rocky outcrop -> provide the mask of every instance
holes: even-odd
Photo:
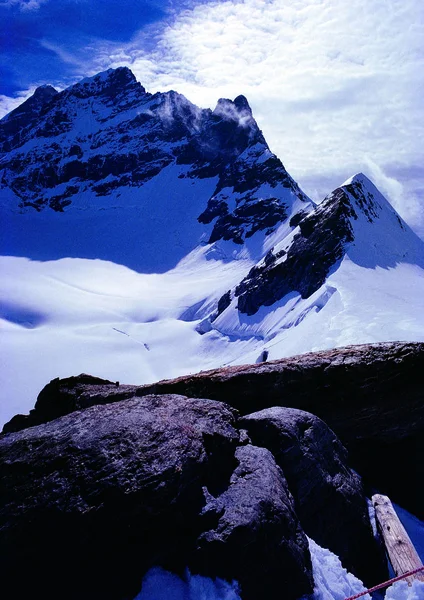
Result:
[[[29,415],[15,415],[3,428],[3,433],[9,433],[14,432],[48,422],[75,411],[99,404],[106,404],[133,397],[137,391],[137,386],[120,386],[119,382],[113,382],[86,374],[81,374],[78,376],[61,379],[57,378],[45,386],[38,396],[34,408]]]
[[[197,571],[239,580],[243,598],[253,600],[264,585],[271,600],[281,597],[281,579],[290,582],[284,597],[294,600],[311,589],[311,569],[305,535],[301,529],[285,479],[269,451],[249,445],[239,447],[248,440],[237,429],[235,412],[221,402],[172,395],[128,398],[124,401],[94,406],[20,432],[3,435],[0,439],[0,473],[2,505],[0,512],[0,558],[3,567],[2,593],[17,600],[34,596],[55,600],[58,594],[66,600],[100,598],[114,600],[133,598],[138,592],[143,574],[155,564],[178,573],[188,566]],[[102,382],[98,386],[109,391],[109,384]],[[87,386],[90,390],[95,386],[90,380]]]
[[[358,265],[369,268],[379,266],[387,269],[406,262],[424,267],[424,243],[407,225],[369,179],[363,173],[358,173],[331,193],[313,210],[299,211],[290,218],[289,225],[294,229],[259,261],[233,290],[233,296],[238,297],[237,306],[233,305],[231,309],[249,315],[255,314],[261,307],[270,306],[292,293],[299,294],[302,299],[307,299],[320,289],[331,274],[337,270],[345,256]]]
[[[280,407],[274,407],[251,414],[241,419],[240,424],[246,428],[253,443],[268,448],[274,455],[277,463],[283,471],[295,500],[295,508],[306,534],[321,546],[330,549],[338,555],[344,567],[366,582],[383,580],[386,574],[384,553],[379,551],[372,532],[360,477],[348,465],[347,452],[334,433],[323,421],[311,414],[300,410]]]
[[[423,519],[424,495],[420,482],[424,477],[424,398],[421,374],[424,368],[424,343],[396,342],[353,346],[307,354],[265,363],[224,368],[141,387],[137,394],[175,392],[196,396],[204,396],[227,402],[244,414],[274,406],[285,406],[309,411],[324,420],[334,431],[349,451],[350,463],[365,480]]]
[[[331,268],[343,257],[346,245],[354,240],[349,218],[356,216],[349,200],[348,194],[339,187],[312,212],[298,221],[292,219],[290,223],[297,226],[298,230],[289,248],[280,250],[274,253],[270,251],[265,260],[254,266],[245,278],[235,289],[235,294],[238,298],[238,310],[249,315],[255,314],[261,306],[270,306],[292,291],[299,292],[303,298],[308,298],[324,283]]]
[[[298,520],[283,472],[278,467],[272,454],[266,448],[249,445],[236,449],[235,457],[238,464],[231,477],[229,487],[216,498],[209,496],[202,512],[203,518],[213,525],[199,537],[195,561],[198,570],[213,577],[217,571],[227,580],[235,579],[242,583],[242,598],[280,598],[283,589],[285,597],[296,598],[300,589],[306,589],[313,585],[307,540]]]
[[[424,496],[419,482],[424,478],[424,403],[421,374],[424,368],[424,343],[400,342],[353,346],[303,355],[259,364],[225,368],[138,387],[135,393],[140,396],[155,393],[176,393],[199,398],[206,397],[225,402],[236,408],[244,415],[269,407],[282,406],[302,409],[317,415],[331,427],[349,451],[350,464],[370,483],[419,516],[423,517]],[[29,418],[19,418],[23,427],[57,416],[56,404],[63,406],[62,390],[67,399],[69,380],[54,383],[58,387],[43,408],[43,414],[36,409]],[[76,408],[106,401],[106,397],[113,401],[134,393],[131,387],[107,384],[107,395],[97,399],[94,389],[81,385],[78,389],[79,399]],[[12,427],[12,423],[5,426],[5,431]],[[16,420],[13,427],[19,427]]]

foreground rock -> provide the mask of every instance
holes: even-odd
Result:
[[[366,482],[418,516],[424,519],[424,488],[420,482],[424,480],[424,343],[398,342],[354,346],[307,354],[266,363],[219,369],[143,387],[136,393],[180,393],[195,397],[207,397],[226,402],[238,409],[243,414],[275,406],[298,408],[315,414],[327,423],[349,450],[349,463],[359,472]]]
[[[269,600],[281,598],[281,578],[294,581],[284,598],[294,599],[311,590],[311,571],[305,536],[300,527],[284,477],[268,451],[250,446],[242,448],[233,410],[224,404],[209,400],[184,398],[176,395],[130,398],[122,402],[88,408],[21,432],[4,435],[0,438],[0,472],[2,507],[0,514],[0,559],[3,568],[2,591],[6,597],[17,599],[32,597],[75,599],[127,599],[137,595],[143,574],[155,564],[179,573],[187,566],[218,576],[239,579],[245,600],[254,599],[267,577],[266,593]],[[214,556],[217,544],[225,547],[226,560],[205,564],[204,557]],[[243,568],[242,557],[255,561],[254,569]],[[246,547],[239,548],[240,539]]]
[[[285,406],[309,411],[323,419],[336,433],[349,450],[350,463],[370,483],[419,516],[424,519],[424,488],[418,483],[424,479],[424,394],[422,380],[424,369],[424,343],[399,342],[354,346],[308,354],[266,363],[219,369],[137,388],[130,386],[118,386],[106,381],[101,384],[84,384],[77,377],[53,382],[43,390],[31,415],[15,417],[3,430],[12,431],[50,420],[57,416],[89,405],[115,401],[136,394],[140,396],[155,393],[176,393],[199,398],[205,397],[226,402],[244,414],[274,406]]]
[[[295,409],[276,407],[251,414],[241,420],[241,425],[247,429],[253,443],[266,447],[274,454],[277,463],[282,469],[295,500],[295,508],[306,534],[322,547],[330,549],[339,556],[344,567],[371,585],[387,577],[384,553],[379,550],[372,532],[360,477],[348,467],[347,452],[336,436],[325,423],[310,413]]]
[[[218,569],[228,581],[234,578],[245,583],[242,598],[282,598],[297,598],[299,589],[305,589],[313,584],[307,540],[294,511],[293,498],[288,490],[286,481],[272,454],[265,448],[249,445],[238,448],[235,455],[238,465],[231,477],[229,487],[217,498],[209,497],[202,514],[212,524],[211,528],[199,537],[196,560],[201,571],[213,577]],[[258,567],[262,575],[258,579]],[[252,540],[256,542],[253,547]]]
[[[29,415],[16,414],[3,428],[3,433],[11,433],[51,421],[57,418],[88,407],[96,405],[107,404],[135,396],[138,388],[134,386],[120,386],[118,382],[113,382],[81,373],[79,376],[61,379],[57,378],[48,383],[39,394],[34,408]]]

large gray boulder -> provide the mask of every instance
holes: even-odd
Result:
[[[236,578],[241,585],[241,595],[244,600],[263,598],[270,600],[280,600],[283,592],[284,599],[299,598],[299,591],[303,590],[302,594],[310,592],[313,584],[308,543],[295,512],[293,498],[288,489],[286,480],[269,449],[248,445],[237,448],[235,455],[238,464],[231,477],[228,488],[216,498],[210,495],[201,515],[211,527],[199,536],[196,560],[202,571],[211,575],[218,571],[226,579]]]
[[[2,565],[2,594],[16,600],[39,596],[46,600],[76,600],[127,600],[136,596],[144,573],[152,566],[158,565],[178,573],[193,563],[202,573],[202,563],[196,560],[198,541],[210,527],[210,521],[202,515],[208,497],[219,497],[228,486],[241,461],[234,455],[241,442],[233,409],[219,402],[172,395],[133,398],[80,410],[42,425],[0,436],[0,474],[2,506],[0,510],[0,561]],[[292,509],[279,514],[269,549],[262,547],[267,543],[273,506],[279,507],[290,497],[275,463],[268,475],[269,490],[262,496],[270,508],[247,512],[244,540],[254,557],[274,551],[278,557],[284,552],[293,560],[287,562],[298,585],[287,598],[298,598],[310,584],[310,565],[296,516]],[[208,565],[208,573],[240,579],[245,588],[234,536],[230,538],[234,553],[229,552],[224,574],[220,563]],[[246,478],[237,495],[241,503],[249,507],[257,491],[256,479]],[[247,581],[261,581],[268,568],[267,564],[257,563],[254,573],[246,573]],[[269,585],[275,587],[277,574],[288,573],[284,564]]]
[[[269,449],[282,469],[295,500],[295,508],[305,533],[323,547],[328,548],[340,557],[343,566],[370,585],[377,583],[388,575],[383,554],[374,539],[360,477],[348,466],[346,450],[332,430],[322,420],[311,414],[301,410],[279,407],[274,407],[248,415],[241,419],[240,425],[246,428],[253,442]]]

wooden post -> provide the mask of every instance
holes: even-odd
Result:
[[[405,529],[401,523],[396,513],[390,500],[387,496],[377,494],[372,497],[372,501],[375,511],[376,519],[379,530],[382,535],[386,548],[388,556],[396,576],[402,575],[407,572],[423,566],[423,564],[414,547]],[[406,578],[409,586],[415,578],[424,581],[423,572]]]

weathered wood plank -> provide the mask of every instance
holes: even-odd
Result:
[[[377,494],[372,497],[372,503],[374,507],[378,528],[382,535],[386,548],[388,556],[397,577],[407,572],[423,566],[423,564],[412,543],[405,529],[399,519],[388,496]],[[424,575],[420,573],[407,578],[408,584],[411,585],[413,579],[419,579],[424,582]]]

